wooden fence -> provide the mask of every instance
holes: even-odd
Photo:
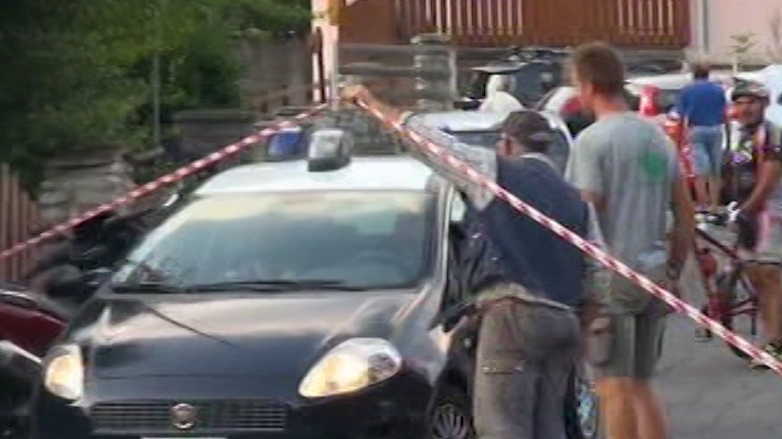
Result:
[[[440,32],[451,36],[454,44],[466,46],[531,45],[571,46],[592,40],[603,40],[622,47],[680,49],[689,45],[691,37],[689,1],[685,0],[394,0],[395,14],[397,18],[399,38],[404,42],[417,34],[431,32]],[[347,26],[373,26],[373,19],[346,23]],[[385,2],[390,0],[370,0],[377,2]]]
[[[39,214],[37,206],[20,186],[19,182],[7,164],[0,163],[0,250],[4,250],[29,237],[30,233],[37,228],[39,221]],[[0,260],[0,280],[11,281],[20,280],[22,276],[31,266],[36,256],[36,249],[30,249],[4,260]]]

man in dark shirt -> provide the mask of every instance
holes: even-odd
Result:
[[[723,134],[727,101],[723,87],[709,81],[710,68],[704,64],[695,65],[693,70],[694,82],[683,89],[680,94],[676,110],[688,130],[689,141],[692,147],[696,176],[696,201],[704,207],[709,206],[713,211],[718,206],[721,187],[720,174],[722,163]]]
[[[464,262],[459,274],[470,293],[475,294],[482,316],[477,352],[477,362],[474,386],[474,416],[478,436],[489,439],[568,439],[565,411],[570,380],[580,356],[579,328],[576,312],[601,303],[598,296],[604,289],[599,280],[600,267],[584,257],[578,249],[515,209],[484,186],[474,182],[430,153],[413,148],[410,152],[452,183],[464,196],[468,205],[469,220]],[[388,120],[402,121],[410,130],[448,150],[453,155],[514,195],[575,232],[600,242],[596,219],[575,188],[566,183],[545,153],[553,138],[553,129],[545,117],[533,111],[512,112],[501,127],[502,137],[495,151],[464,144],[413,115],[406,115],[384,105],[360,86],[346,88],[345,98],[360,100],[380,110]]]

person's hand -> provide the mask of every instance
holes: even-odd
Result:
[[[726,207],[727,217],[727,225],[730,230],[735,232],[737,227],[737,223],[741,220],[743,215],[746,215],[736,202],[732,202]]]
[[[370,96],[370,92],[364,85],[358,84],[350,84],[352,85],[347,85],[342,89],[341,94],[342,97],[345,101],[354,102],[358,100],[366,100]]]
[[[682,298],[680,287],[680,278],[675,279],[671,278],[667,278],[658,284],[679,299],[683,299]],[[661,305],[665,307],[665,315],[674,313],[674,309],[664,303]]]

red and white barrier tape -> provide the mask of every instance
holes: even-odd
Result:
[[[251,146],[264,140],[282,128],[294,126],[295,122],[308,118],[326,108],[328,104],[321,104],[295,116],[275,123],[271,126],[236,142],[159,178],[143,185],[108,203],[102,205],[70,219],[26,241],[20,242],[5,250],[0,253],[0,261],[15,255],[30,247],[41,243],[64,233],[80,224],[108,211],[130,204],[136,200],[146,196],[159,189],[177,182],[188,176],[237,154]]]
[[[679,314],[686,316],[724,340],[770,368],[782,377],[782,362],[758,348],[724,326],[701,313],[695,308],[660,286],[583,238],[524,202],[462,161],[455,157],[445,148],[408,129],[397,120],[388,120],[381,111],[360,100],[359,105],[383,123],[410,140],[419,147],[433,154],[445,163],[461,172],[472,181],[489,189],[499,198],[507,202],[517,210],[549,229],[559,236],[600,262],[610,269],[620,274],[667,304]]]

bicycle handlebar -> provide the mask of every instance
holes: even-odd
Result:
[[[696,224],[700,226],[701,225],[707,225],[723,227],[727,226],[729,222],[730,218],[729,213],[725,212],[714,213],[706,212],[697,212],[696,215]]]

